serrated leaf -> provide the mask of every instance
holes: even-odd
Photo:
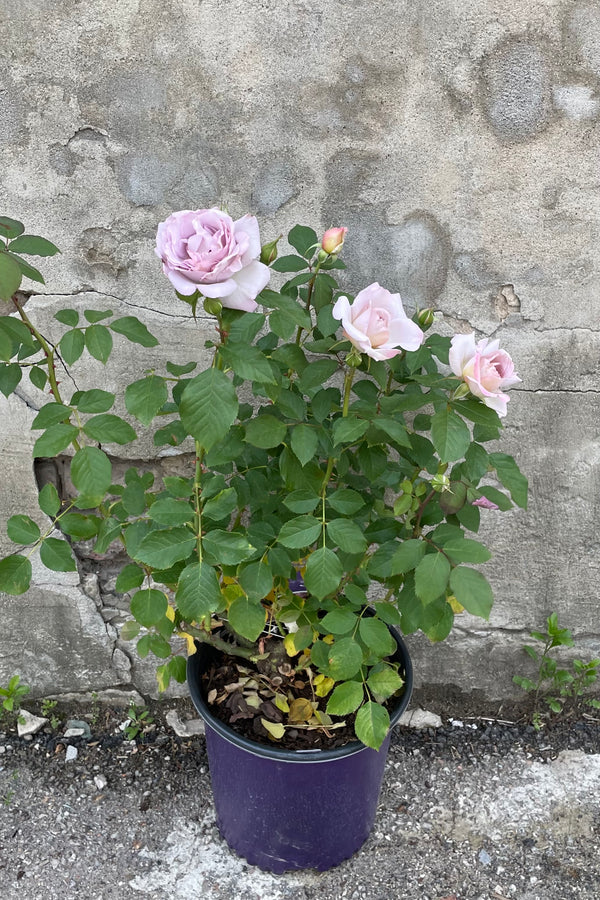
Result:
[[[4,216],[0,216],[0,235],[6,239],[13,239],[24,233],[24,225],[20,221]]]
[[[79,432],[78,428],[70,424],[53,424],[46,429],[44,433],[36,440],[33,450],[33,458],[46,457],[52,457],[57,455],[67,448],[77,436]]]
[[[112,468],[110,460],[104,452],[98,448],[87,446],[77,451],[71,463],[71,480],[80,494],[77,500],[77,507],[82,508],[95,507],[102,502],[111,484],[112,478]]]
[[[31,366],[29,373],[29,377],[32,384],[40,390],[44,391],[48,380],[47,374],[41,366]]]
[[[367,542],[360,527],[348,519],[336,519],[327,523],[327,534],[331,541],[342,550],[348,553],[357,554],[364,553],[367,547]]]
[[[188,382],[183,392],[180,403],[180,417],[189,434],[207,451],[226,436],[237,415],[238,409],[238,399],[232,383],[224,373],[215,368],[211,368],[196,376]]]
[[[450,562],[441,552],[427,554],[415,568],[415,590],[418,597],[425,603],[431,602],[444,593],[447,585],[451,569]]]
[[[7,533],[10,540],[15,543],[24,545],[28,545],[34,543],[40,539],[40,528],[31,518],[25,515],[14,515],[9,518],[7,524]]]
[[[355,613],[348,609],[334,609],[327,613],[319,623],[321,627],[325,629],[327,633],[344,635],[355,629],[358,624],[358,618]]]
[[[151,375],[127,385],[125,392],[125,403],[127,410],[131,414],[146,426],[150,424],[152,420],[166,402],[168,398],[167,388],[164,379],[158,376]]]
[[[285,255],[278,258],[271,264],[271,268],[275,271],[284,273],[301,271],[307,268],[307,261],[299,256],[291,255]]]
[[[321,498],[316,494],[307,490],[297,490],[287,494],[283,500],[284,505],[293,512],[300,514],[305,514],[313,511],[319,503]]]
[[[303,515],[290,520],[283,525],[278,537],[278,542],[292,549],[300,549],[308,547],[318,539],[322,531],[322,525],[320,521],[309,515]]]
[[[334,423],[332,431],[332,437],[335,446],[345,443],[353,443],[363,437],[369,426],[369,422],[365,420],[351,417],[337,419]]]
[[[314,551],[308,558],[304,579],[308,592],[320,600],[338,589],[343,575],[342,563],[333,551],[325,546]]]
[[[77,571],[77,567],[73,557],[70,545],[65,541],[57,538],[47,537],[40,546],[40,559],[45,566],[53,571],[64,572]]]
[[[327,674],[336,681],[344,681],[353,678],[359,671],[362,665],[363,659],[363,653],[359,644],[351,637],[342,637],[329,646],[327,652]]]
[[[505,488],[509,491],[514,502],[523,509],[527,509],[528,491],[528,483],[527,479],[521,472],[513,457],[507,454],[498,452],[490,454],[489,459],[491,464],[496,470],[499,479]]]
[[[247,423],[245,438],[246,442],[256,447],[263,449],[268,449],[273,448],[282,443],[287,433],[287,428],[286,424],[274,416],[267,414],[263,414],[252,419]]]
[[[314,255],[315,249],[315,245],[319,244],[316,232],[311,227],[299,225],[295,225],[288,233],[288,242],[302,256],[309,259]]]
[[[255,549],[243,534],[218,529],[214,529],[206,534],[202,540],[203,549],[207,556],[211,557],[210,561],[222,565],[236,565],[253,555]]]
[[[391,560],[391,575],[403,574],[415,568],[421,561],[425,555],[426,550],[426,546],[423,541],[416,539],[411,539],[402,542],[394,553]]]
[[[70,309],[62,309],[54,314],[54,319],[72,328],[73,327],[77,326],[79,319],[79,313],[74,309],[68,308]]]
[[[115,332],[124,336],[131,342],[150,348],[158,345],[159,341],[137,317],[131,316],[125,316],[117,319],[110,323],[110,329]]]
[[[374,617],[369,617],[365,616],[360,619],[359,632],[361,638],[370,650],[381,658],[388,656],[393,654],[396,648],[396,643],[388,628],[385,623]]]
[[[22,377],[22,371],[20,366],[16,363],[6,364],[0,362],[0,391],[7,397],[13,392],[20,382]]]
[[[390,725],[389,715],[384,707],[376,703],[369,701],[360,708],[357,714],[355,722],[355,732],[360,741],[367,746],[372,748],[378,750],[387,735]]]
[[[102,413],[107,411],[113,406],[115,399],[115,394],[99,389],[93,389],[88,391],[76,392],[71,399],[71,405],[76,406],[80,412],[87,413]]]
[[[303,467],[315,457],[318,444],[318,436],[315,428],[301,424],[294,426],[291,430],[291,448]]]
[[[431,420],[431,437],[435,448],[442,462],[454,461],[463,458],[471,442],[471,437],[469,429],[462,419],[445,406],[435,413]]]
[[[61,505],[60,499],[56,488],[52,483],[48,483],[43,486],[38,495],[38,503],[41,510],[47,515],[51,517],[55,517],[59,510]]]
[[[76,540],[88,540],[97,535],[101,521],[98,517],[86,516],[79,513],[67,513],[60,517],[60,526],[62,531]]]
[[[115,443],[122,445],[132,442],[137,436],[135,431],[130,424],[120,417],[112,414],[99,414],[86,421],[82,429],[88,437],[101,443]]]
[[[359,493],[350,489],[340,488],[335,491],[327,497],[327,502],[335,511],[345,515],[352,515],[364,506],[365,502]]]
[[[32,567],[29,559],[21,555],[13,555],[0,560],[0,590],[11,595],[20,595],[26,592],[30,585],[32,574]]]
[[[367,679],[367,685],[379,702],[383,701],[394,694],[403,686],[404,682],[396,670],[388,666],[386,666],[377,671],[372,671]]]
[[[260,600],[267,597],[273,586],[273,576],[270,567],[262,561],[258,561],[250,564],[244,568],[240,574],[239,579],[240,586],[251,599]]]
[[[444,551],[454,563],[484,563],[490,559],[492,555],[486,547],[477,541],[469,539],[456,539],[448,541],[444,545]]]
[[[239,596],[231,604],[228,611],[228,615],[229,623],[234,630],[243,637],[250,641],[255,641],[264,629],[266,618],[266,611],[259,601],[251,599],[246,596]]]
[[[204,505],[202,511],[203,517],[213,521],[218,521],[229,517],[237,506],[237,494],[233,488],[227,488],[208,500]]]
[[[115,590],[119,593],[125,593],[135,588],[140,587],[144,580],[145,576],[144,570],[140,567],[134,564],[127,564],[121,571],[118,576],[115,585]]]
[[[113,344],[113,340],[110,332],[106,326],[98,324],[92,324],[85,330],[85,345],[92,356],[105,365],[112,351]]]
[[[142,540],[133,556],[135,560],[146,564],[158,569],[168,569],[178,561],[187,559],[194,549],[196,542],[194,534],[185,525],[167,530],[155,530],[148,533]]]
[[[47,239],[38,236],[22,234],[10,242],[10,249],[12,252],[23,253],[45,257],[52,256],[60,252],[59,248]]]
[[[133,595],[130,605],[131,612],[135,619],[142,625],[147,628],[156,624],[165,616],[168,604],[166,595],[161,591],[154,589],[145,589],[137,592]]]
[[[275,384],[276,382],[270,362],[260,351],[256,346],[229,342],[220,349],[220,354],[226,365],[234,371],[236,375],[245,380],[254,381],[265,384]]]
[[[11,257],[6,251],[0,251],[0,299],[9,301],[18,289],[21,284],[22,276],[21,270],[16,260]]]
[[[483,575],[476,570],[461,565],[452,570],[450,577],[450,587],[458,602],[471,614],[488,619],[493,603],[493,595],[491,587]]]
[[[148,513],[151,520],[158,522],[159,524],[173,526],[182,525],[193,520],[195,515],[194,511],[188,502],[166,497],[155,501],[150,508]]]
[[[72,329],[64,334],[59,343],[60,353],[67,365],[73,365],[81,356],[85,346],[85,340],[83,332],[79,329]]]
[[[204,562],[189,564],[180,575],[176,596],[176,603],[181,614],[187,622],[199,622],[205,617],[218,610],[223,602],[217,573],[213,567]]]
[[[134,639],[138,636],[140,629],[140,624],[134,620],[127,620],[121,628],[119,637],[125,641],[130,641]]]
[[[177,377],[190,373],[197,367],[198,363],[194,361],[184,364],[178,364],[171,362],[167,362],[166,365],[167,371],[171,374]]]
[[[341,683],[335,687],[327,704],[327,713],[330,715],[337,715],[342,716],[347,715],[353,712],[360,706],[364,699],[364,689],[363,684],[355,681],[349,681]]]

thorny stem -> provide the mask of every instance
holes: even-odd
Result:
[[[232,644],[215,635],[215,634],[190,624],[185,623],[181,623],[181,629],[202,643],[208,643],[227,654],[242,657],[246,659],[251,659],[257,655],[255,648],[247,648]]]
[[[436,491],[431,490],[424,499],[420,505],[418,511],[415,523],[413,530],[413,536],[418,536],[420,527],[420,522],[425,508],[433,497]]]
[[[355,367],[350,366],[345,376],[344,389],[344,393],[342,417],[347,417],[348,413],[349,404],[351,389],[356,370]]]
[[[322,263],[318,259],[313,275],[308,284],[307,297],[305,308],[307,312],[310,310],[311,301],[315,282]],[[303,330],[302,326],[299,326],[297,332],[295,344],[300,345],[301,335]]]

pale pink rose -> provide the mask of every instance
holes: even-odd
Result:
[[[506,414],[509,397],[502,392],[522,380],[515,373],[513,362],[509,354],[499,348],[499,340],[491,341],[483,339],[476,343],[474,334],[462,334],[456,335],[452,338],[449,356],[451,370],[464,381],[473,395],[482,399],[485,405],[494,410],[502,417]]]
[[[416,351],[423,343],[424,335],[419,326],[407,317],[399,294],[392,294],[376,282],[358,293],[352,305],[346,296],[340,296],[333,307],[332,316],[342,322],[344,334],[358,350],[365,353],[375,360],[391,359],[403,350]]]
[[[258,260],[261,250],[258,224],[255,217],[247,215],[235,221],[227,214],[215,208],[201,210],[175,212],[158,226],[156,252],[163,264],[163,269],[176,291],[185,296],[192,296],[198,290],[203,297],[218,298],[224,307],[248,311],[256,310],[255,298],[270,280],[270,269]]]
[[[486,498],[487,497],[482,497],[478,499],[473,501],[470,505],[491,510],[498,510],[499,506]]]
[[[331,255],[339,253],[343,246],[345,237],[348,230],[346,227],[334,227],[325,231],[323,235],[321,245],[323,250],[327,253]]]

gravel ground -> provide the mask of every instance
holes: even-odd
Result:
[[[445,718],[442,727],[423,730],[398,729],[392,743],[374,832],[359,854],[327,873],[306,872],[275,876],[248,865],[229,850],[216,830],[203,736],[180,739],[163,720],[165,706],[151,710],[157,723],[134,741],[126,741],[119,725],[127,717],[123,711],[78,709],[74,715],[91,723],[91,739],[63,738],[68,712],[62,712],[61,722],[26,741],[11,731],[0,733],[0,897],[4,900],[113,900],[188,900],[207,897],[219,900],[395,900],[566,900],[597,897],[600,892],[600,805],[600,723],[592,719],[563,719],[539,732],[524,724],[506,724],[479,716],[462,720]],[[185,701],[177,706],[182,718],[192,713]]]

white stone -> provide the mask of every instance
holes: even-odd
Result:
[[[19,720],[17,724],[17,730],[19,737],[22,737],[35,734],[49,721],[47,717],[40,717],[31,713],[26,710],[22,709],[19,716]]]
[[[184,721],[182,720],[176,710],[170,710],[166,715],[166,722],[179,737],[186,738],[204,734],[205,732],[204,722],[200,719],[192,719]]]
[[[438,728],[442,726],[442,720],[438,715],[426,710],[419,708],[406,711],[402,714],[398,724],[420,730],[428,728]]]
[[[72,745],[68,745],[66,749],[65,762],[73,761],[77,758],[78,754],[77,748]]]

